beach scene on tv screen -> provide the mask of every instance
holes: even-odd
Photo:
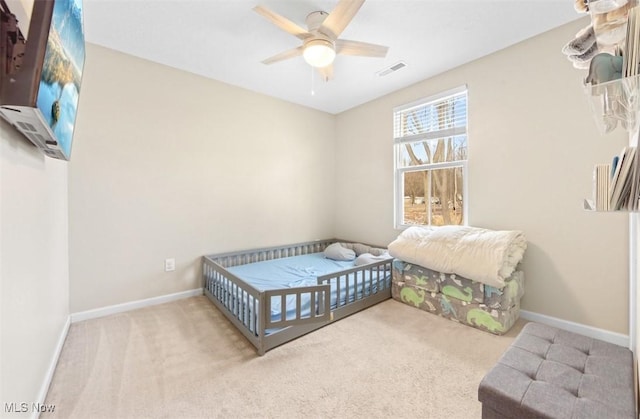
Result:
[[[70,155],[78,103],[85,53],[82,6],[82,0],[55,0],[52,21],[49,32],[43,67],[36,104],[41,113],[53,132],[63,152],[66,156]]]

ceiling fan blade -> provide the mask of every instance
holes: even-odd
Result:
[[[323,81],[327,82],[332,79],[333,79],[333,65],[329,65],[325,67],[318,68],[319,73],[321,76]]]
[[[301,27],[288,19],[262,6],[258,5],[253,8],[253,10],[267,19],[280,28],[288,33],[293,35],[302,40],[304,40],[312,36],[311,34]]]
[[[336,6],[327,17],[322,24],[320,30],[328,35],[333,36],[333,40],[337,39],[356,14],[363,4],[365,0],[340,0]]]
[[[359,56],[376,57],[385,57],[389,47],[380,45],[367,43],[358,41],[344,40],[336,40],[336,54]]]
[[[263,64],[271,64],[280,61],[296,57],[302,55],[303,51],[303,46],[299,46],[299,47],[279,53],[262,61]]]

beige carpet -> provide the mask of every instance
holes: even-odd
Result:
[[[477,385],[524,325],[521,319],[507,335],[499,337],[421,311],[393,300],[389,300],[274,349],[259,357],[252,346],[219,312],[206,297],[202,296],[73,324],[70,329],[46,401],[56,406],[53,417],[76,418],[281,418],[480,418],[481,405],[477,400]]]

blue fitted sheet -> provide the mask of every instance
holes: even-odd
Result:
[[[354,267],[354,261],[338,261],[325,258],[322,252],[282,258],[230,267],[227,270],[250,284],[261,291],[312,285],[316,285],[318,276],[329,274]]]
[[[228,271],[250,284],[260,291],[317,285],[317,277],[324,275],[336,273],[354,267],[354,261],[338,261],[325,258],[323,253],[314,253],[235,266],[227,268]],[[356,298],[362,298],[362,294],[369,295],[377,292],[376,276],[384,277],[385,288],[390,287],[391,271],[379,272],[350,273],[350,282],[345,276],[341,276],[339,282],[335,278],[330,280],[331,291],[330,304],[332,309],[337,307],[338,297],[341,305],[346,303],[347,299],[351,302]],[[296,295],[287,295],[286,300],[286,320],[295,319],[296,315]],[[273,297],[271,303],[271,317],[273,321],[281,321],[281,298]],[[300,303],[302,316],[305,317],[309,315],[311,308],[311,296],[303,293]],[[249,328],[253,330],[254,325],[250,323]],[[373,281],[369,280],[373,274]]]

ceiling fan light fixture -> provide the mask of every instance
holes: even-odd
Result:
[[[306,43],[304,47],[303,56],[306,62],[313,67],[321,68],[330,65],[334,61],[336,53],[333,43],[324,39],[313,39]]]

